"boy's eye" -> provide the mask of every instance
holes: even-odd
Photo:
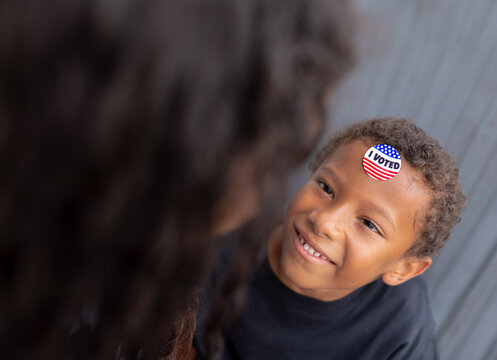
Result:
[[[361,219],[361,222],[369,229],[379,234],[381,234],[379,230],[375,224],[371,221],[367,219]]]
[[[318,180],[319,187],[320,186],[323,190],[323,191],[327,193],[327,194],[330,198],[334,198],[334,194],[332,189],[326,183],[321,180]]]

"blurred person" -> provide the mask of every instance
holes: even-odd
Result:
[[[247,236],[241,238],[239,269],[232,274],[231,293],[244,281],[261,246],[261,236],[254,236],[269,225],[272,206],[282,198],[281,180],[311,152],[323,126],[323,106],[326,96],[352,64],[350,9],[345,1],[272,0],[172,1],[64,1],[6,0],[0,2],[0,257],[0,354],[3,359],[42,358],[147,358],[159,356],[179,359],[188,351],[196,309],[196,286],[210,271],[218,246],[215,235],[241,226],[265,209],[246,229]]]

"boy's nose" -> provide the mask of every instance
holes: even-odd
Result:
[[[308,215],[308,220],[313,228],[314,231],[317,235],[327,237],[331,239],[339,239],[344,236],[344,210],[335,208],[331,209],[315,209],[311,211]]]

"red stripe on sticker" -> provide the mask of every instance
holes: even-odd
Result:
[[[387,170],[381,167],[367,158],[365,157],[362,159],[379,172],[383,174],[388,176],[393,175],[394,177],[397,173],[398,172],[394,171]]]
[[[363,163],[365,171],[372,177],[378,180],[386,180],[390,179],[395,176],[393,175],[384,175],[377,172],[371,167],[366,163]]]

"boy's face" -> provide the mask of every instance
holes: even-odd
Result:
[[[369,147],[359,140],[338,147],[323,163],[294,198],[289,206],[283,226],[283,233],[280,246],[274,251],[270,250],[270,262],[276,274],[287,286],[304,295],[323,300],[334,300],[342,297],[389,272],[396,276],[396,271],[407,265],[405,253],[415,241],[424,210],[430,201],[429,190],[422,182],[418,174],[404,160],[401,170],[392,180],[380,181],[370,178],[362,168],[362,157]]]

